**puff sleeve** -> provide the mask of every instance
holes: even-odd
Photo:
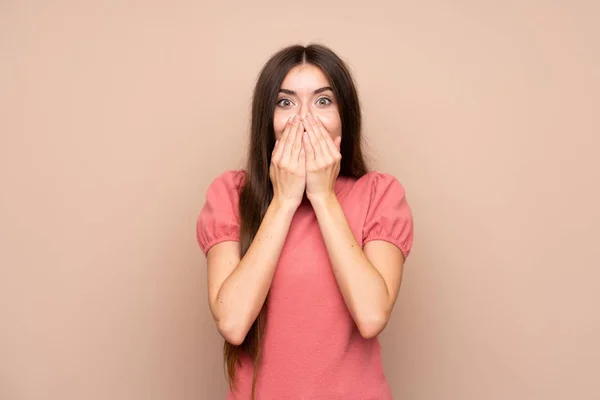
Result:
[[[243,182],[244,175],[243,171],[227,171],[219,176],[212,182],[207,190],[205,203],[197,219],[196,230],[198,243],[203,253],[206,255],[212,246],[225,241],[239,241],[240,221],[238,208],[239,202],[239,192]]]
[[[373,240],[382,240],[393,244],[400,249],[406,259],[411,251],[413,240],[413,218],[411,209],[407,201],[404,187],[393,176],[381,173],[377,173],[372,182],[370,193],[370,201],[363,229],[363,244]]]

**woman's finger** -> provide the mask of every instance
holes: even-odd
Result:
[[[291,118],[289,118],[286,123],[284,130],[281,137],[280,138],[276,140],[274,148],[272,154],[272,161],[276,162],[281,158],[282,152],[284,146],[283,145],[288,131],[291,124]]]
[[[304,128],[302,122],[297,122],[295,130],[295,135],[293,143],[291,147],[290,157],[294,161],[299,160],[299,155],[303,147],[302,143],[302,139]]]
[[[280,151],[278,159],[282,159],[281,158],[285,153],[287,145],[287,140],[289,136],[290,132],[292,128],[293,116],[288,119],[288,120],[285,127],[281,137],[280,137],[279,141],[279,145]]]
[[[323,155],[323,159],[326,163],[330,161],[332,155],[330,151],[324,135],[317,123],[315,118],[312,114],[309,117],[309,122],[311,125],[315,136],[318,141]]]
[[[304,122],[304,126],[308,135],[309,141],[313,148],[315,157],[317,159],[324,159],[325,155],[323,152],[323,148],[315,130],[315,126],[310,122],[310,116],[306,116]]]
[[[303,132],[302,136],[303,138],[303,147],[305,155],[305,163],[308,168],[314,168],[316,161],[316,156],[315,151],[310,139],[310,135],[306,132]]]
[[[298,128],[300,124],[298,116],[295,115],[292,120],[292,124],[289,130],[288,135],[286,139],[286,145],[285,150],[282,157],[291,157],[293,150],[294,143],[296,139],[298,131]]]
[[[314,119],[319,132],[323,141],[326,145],[330,154],[333,156],[339,153],[337,146],[333,140],[320,119],[315,115]]]

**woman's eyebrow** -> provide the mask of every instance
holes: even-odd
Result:
[[[314,94],[318,94],[327,91],[332,91],[333,93],[333,89],[331,87],[327,86],[318,89],[314,91]]]
[[[327,91],[331,91],[333,92],[332,88],[328,86],[317,89],[312,93],[314,94],[318,94]],[[290,95],[295,95],[297,94],[295,91],[287,89],[282,88],[278,91],[281,93],[284,93]]]

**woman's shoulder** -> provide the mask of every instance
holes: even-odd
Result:
[[[338,178],[339,183],[336,183],[336,192],[340,198],[344,198],[346,203],[366,205],[388,197],[401,198],[405,197],[405,191],[404,187],[394,175],[377,170],[373,170],[368,172],[359,178],[343,177]]]
[[[237,169],[233,169],[224,171],[214,178],[209,187],[221,187],[231,189],[239,190],[243,185],[245,181],[247,175],[245,170]]]
[[[403,186],[397,178],[393,175],[389,173],[377,170],[373,170],[368,172],[364,175],[357,179],[351,181],[352,186],[354,186],[354,189],[365,190],[373,190],[377,188],[393,186],[404,190]]]

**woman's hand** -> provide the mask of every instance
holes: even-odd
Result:
[[[289,205],[297,208],[300,204],[304,195],[306,184],[306,154],[302,142],[303,126],[300,117],[296,116],[290,118],[287,123],[283,133],[280,139],[276,141],[272,155],[270,169],[270,178],[273,185],[274,195],[274,199],[284,205]]]
[[[303,144],[306,154],[306,191],[308,199],[312,202],[325,199],[334,193],[334,185],[339,173],[341,157],[340,149],[341,137],[332,138],[318,118],[308,114],[304,119],[303,124],[306,131],[303,135]]]

